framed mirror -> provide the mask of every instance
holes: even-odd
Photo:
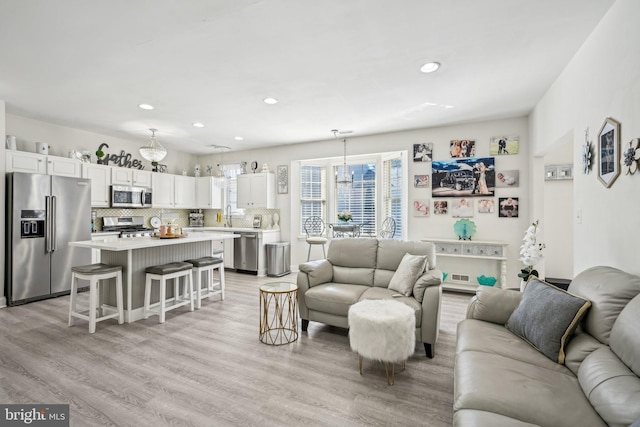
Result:
[[[620,123],[611,118],[607,118],[604,122],[598,134],[597,150],[598,158],[598,179],[608,188],[611,186],[620,173],[621,166],[620,163]]]

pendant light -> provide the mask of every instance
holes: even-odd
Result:
[[[336,185],[339,193],[346,193],[351,191],[353,183],[354,178],[354,174],[353,172],[349,175],[346,162],[346,139],[343,139],[343,166],[341,175],[336,172]],[[337,130],[331,130],[337,142],[338,140],[337,135],[339,131]]]
[[[215,145],[211,145],[216,149],[220,149],[220,162],[217,166],[217,177],[221,179],[216,180],[216,186],[223,189],[228,188],[229,184],[229,178],[224,170],[224,149],[230,150],[231,148],[227,146]]]
[[[167,153],[167,151],[157,140],[155,136],[157,129],[151,128],[152,135],[147,144],[139,149],[141,156],[145,159],[151,162],[158,162],[164,159]]]

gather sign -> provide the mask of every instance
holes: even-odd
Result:
[[[134,159],[131,153],[127,153],[123,150],[118,154],[111,154],[105,153],[104,157],[103,157],[96,162],[99,164],[108,165],[110,161],[115,165],[122,167],[144,169],[144,165],[143,165],[141,160]],[[97,151],[105,152],[104,148],[105,149],[109,149],[109,145],[103,142],[99,147]]]

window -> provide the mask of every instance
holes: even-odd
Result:
[[[395,220],[396,224],[394,239],[401,239],[403,234],[402,231],[403,227],[402,218],[402,195],[403,189],[402,162],[401,157],[384,161],[384,172],[383,195],[384,217],[391,217]]]
[[[353,222],[362,224],[361,230],[361,234],[366,235],[375,235],[377,230],[376,211],[376,163],[364,163],[366,164],[347,165],[348,175],[353,177],[353,181],[351,191],[344,193],[336,191],[336,200],[337,212],[347,211],[351,212]],[[338,166],[334,168],[338,176],[342,176],[342,170],[343,166]]]
[[[237,206],[237,176],[242,173],[242,170],[240,164],[223,164],[222,169],[224,176],[228,178],[227,181],[227,186],[225,192],[225,198],[227,205],[231,205],[231,215],[244,215],[244,209],[239,209]],[[226,204],[225,206],[225,215],[226,213]]]
[[[302,165],[300,171],[300,184],[301,192],[300,196],[301,204],[301,212],[300,233],[304,235],[304,223],[307,218],[314,216],[320,216],[326,223],[326,168],[321,166],[306,165]]]

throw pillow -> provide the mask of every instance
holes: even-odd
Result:
[[[590,301],[572,294],[542,281],[537,278],[532,278],[528,283],[524,291],[520,304],[511,315],[506,325],[508,329],[528,342],[535,348],[553,361],[563,364],[565,357],[564,348],[571,334],[591,305]]]
[[[395,291],[404,296],[410,296],[413,291],[414,284],[424,271],[427,263],[427,256],[413,255],[406,253],[402,259],[396,271],[389,282],[388,288]]]

